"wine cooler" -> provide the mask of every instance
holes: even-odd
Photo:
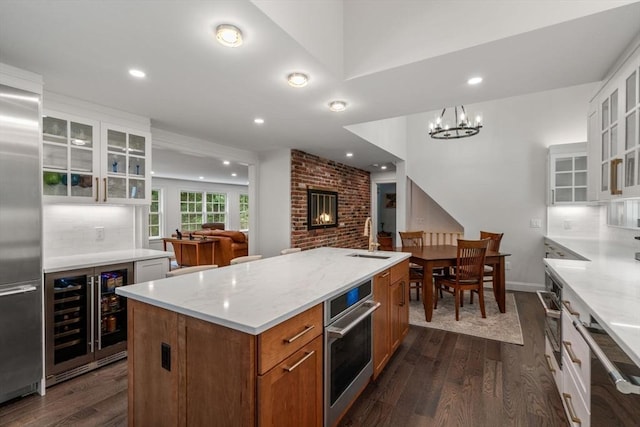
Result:
[[[45,274],[46,320],[46,385],[49,386],[112,362],[126,357],[127,321],[126,299],[115,294],[115,288],[133,283],[133,263],[115,265]]]

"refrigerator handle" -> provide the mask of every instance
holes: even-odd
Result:
[[[89,343],[90,353],[94,353],[95,326],[96,322],[95,317],[95,305],[94,282],[94,276],[90,276],[90,320],[91,318],[90,325],[90,338]]]
[[[98,315],[95,324],[97,325],[101,325],[102,316],[101,307],[101,296],[102,298],[101,291],[102,287],[101,286],[101,276],[100,272],[97,276],[96,284],[97,282],[96,291],[97,296],[95,300],[96,308]],[[101,327],[96,329],[97,343],[97,351],[102,349],[101,337],[102,339],[102,331]]]

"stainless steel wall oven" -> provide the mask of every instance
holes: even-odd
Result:
[[[332,426],[366,385],[373,373],[372,350],[372,314],[381,304],[372,300],[372,282],[370,279],[325,302],[325,426]]]

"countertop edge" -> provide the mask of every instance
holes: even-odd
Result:
[[[74,262],[73,259],[79,257],[74,255],[62,257],[52,257],[44,260],[43,265],[43,273],[52,273],[70,270],[74,270],[92,267],[98,267],[113,264],[142,261],[146,260],[172,257],[173,253],[166,251],[161,251],[149,249],[145,249],[145,254],[136,254],[135,250],[125,250],[119,255],[115,254],[120,251],[101,253],[97,253],[93,255],[97,258],[93,261],[89,260],[78,261]],[[61,262],[57,263],[53,262],[54,266],[48,266],[47,262],[51,263],[51,260],[59,260],[68,258],[68,263]],[[88,255],[80,255],[85,257]]]

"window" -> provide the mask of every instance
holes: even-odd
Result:
[[[149,238],[161,238],[161,190],[156,189],[152,189],[151,194],[151,204],[149,210]]]
[[[203,223],[210,222],[221,222],[226,224],[226,194],[182,191],[180,200],[181,224],[181,230],[190,231],[200,229]]]
[[[247,230],[249,227],[249,202],[248,195],[244,194],[241,194],[239,200],[240,225],[240,230]]]

